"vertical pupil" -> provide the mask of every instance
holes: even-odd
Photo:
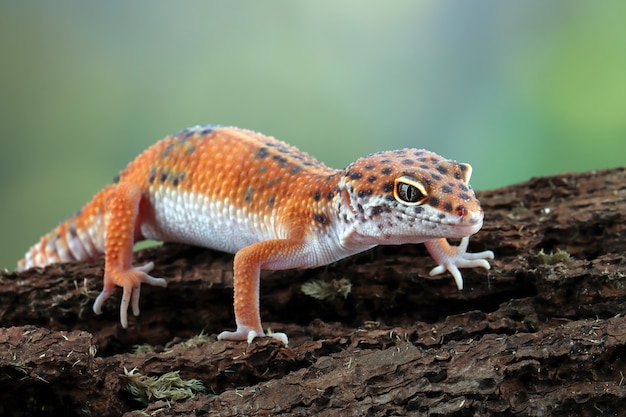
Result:
[[[397,193],[399,198],[406,202],[413,203],[417,202],[424,197],[420,190],[416,187],[410,184],[404,183],[398,183],[397,188]]]
[[[409,196],[409,201],[412,203],[414,203],[417,198],[417,190],[411,185],[409,185],[408,187],[407,194],[408,198]]]
[[[400,185],[400,194],[402,198],[406,201],[408,200],[408,185],[403,183],[401,184]]]
[[[405,200],[410,201],[411,199],[411,186],[407,184],[404,184],[404,192]]]
[[[415,187],[405,183],[401,183],[403,184],[400,184],[400,193],[402,197],[405,201],[412,202],[415,196]]]

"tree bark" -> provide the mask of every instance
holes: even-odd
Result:
[[[232,255],[181,245],[165,245],[136,252],[135,264],[155,260],[154,275],[168,278],[168,289],[142,287],[141,314],[124,330],[118,323],[119,293],[106,303],[104,315],[96,317],[90,309],[102,286],[103,262],[54,265],[41,270],[0,273],[0,414],[8,416],[43,415],[96,415],[100,416],[183,415],[388,416],[392,415],[457,416],[516,415],[528,416],[625,415],[626,378],[626,168],[539,178],[505,188],[478,193],[486,214],[484,228],[470,240],[471,251],[492,250],[497,254],[490,270],[464,269],[465,289],[459,292],[450,276],[428,277],[428,272],[434,265],[422,245],[381,247],[323,268],[262,273],[261,314],[265,326],[290,335],[288,348],[271,339],[256,339],[252,344],[215,341],[215,333],[235,327],[232,312]],[[136,401],[127,389],[129,378],[123,373],[134,368],[143,375],[158,376],[177,370],[183,380],[199,379],[206,390],[180,401],[154,400],[147,404]],[[348,294],[318,300],[302,293],[302,284],[319,281],[341,287]],[[212,337],[202,343],[190,344],[183,341],[202,332]],[[133,345],[151,345],[148,352],[133,352]]]

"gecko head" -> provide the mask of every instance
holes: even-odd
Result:
[[[403,149],[376,153],[360,159],[346,168],[339,188],[342,196],[339,210],[343,219],[352,226],[348,236],[364,244],[394,244],[419,243],[435,238],[457,238],[472,235],[482,227],[483,211],[469,183],[472,170],[471,165],[449,160],[428,151],[416,149]]]

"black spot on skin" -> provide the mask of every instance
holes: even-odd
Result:
[[[394,184],[391,182],[386,182],[382,187],[382,191],[388,193],[386,192],[390,192],[393,190]]]
[[[162,183],[166,181],[168,177],[168,175],[166,171],[162,171],[160,175],[160,180]]]
[[[467,165],[463,164],[459,164],[459,169],[460,167],[461,171],[466,171],[467,169]]]
[[[375,168],[376,166],[377,165],[369,164],[364,167],[367,170],[371,170]]]
[[[275,195],[271,195],[267,200],[267,204],[269,208],[273,208],[275,203]]]
[[[441,213],[440,213],[436,216],[440,219],[444,219],[446,217],[445,214]]]
[[[453,208],[451,204],[449,203],[445,203],[443,207],[445,211],[450,212],[452,212]]]
[[[172,183],[174,186],[178,186],[181,181],[185,178],[185,174],[183,171],[176,176],[172,178],[171,179]]]
[[[414,152],[414,156],[418,157],[424,154],[424,151],[419,150],[419,151]]]
[[[388,164],[392,162],[392,161],[388,159],[384,159],[379,162],[383,164]]]
[[[254,158],[257,159],[262,159],[266,158],[269,154],[269,152],[267,148],[265,147],[261,147],[263,148],[259,148],[254,154]]]
[[[384,211],[382,207],[378,206],[374,206],[376,207],[372,207],[371,211],[371,215],[378,215],[382,213]]]
[[[192,145],[191,147],[190,145],[186,151],[187,156],[188,155],[192,154],[195,150],[196,149],[195,145]]]
[[[362,205],[361,204],[357,204],[357,208],[360,214],[361,212],[361,214],[364,213],[364,209]]]
[[[430,179],[426,178],[424,178],[423,181],[426,185],[430,186],[432,183],[432,181]]]
[[[284,168],[285,167],[288,165],[288,161],[285,157],[278,155],[274,155],[273,158],[275,160],[278,162],[280,166]]]
[[[246,203],[250,203],[253,201],[254,195],[254,187],[252,186],[248,186],[245,191],[244,196],[244,200]]]
[[[389,167],[388,167],[381,169],[381,174],[384,175],[388,175],[392,173],[393,171],[393,169]]]
[[[185,129],[179,137],[178,139],[179,143],[181,143],[185,141],[190,137],[194,135],[195,131],[192,129]]]
[[[404,149],[400,149],[393,151],[394,154],[399,155],[404,155],[406,154],[406,150]]]
[[[72,222],[69,226],[68,232],[72,238],[77,238],[77,228],[76,223]]]
[[[358,197],[360,198],[364,198],[367,194],[365,190],[359,190],[357,194]]]
[[[368,178],[368,182],[373,183],[377,180],[377,177],[375,176],[371,176]]]
[[[437,166],[437,170],[440,174],[445,175],[449,172],[448,171],[445,167],[441,166]]]
[[[153,183],[155,179],[156,175],[156,167],[152,167],[150,173],[149,172],[149,177],[148,179],[149,183]]]
[[[442,186],[444,187],[441,187],[441,191],[448,194],[451,193],[452,193],[452,188],[450,186],[446,185]]]
[[[310,166],[315,166],[316,164],[312,162],[308,161],[306,161],[302,164],[305,166],[312,167]]]
[[[313,216],[314,220],[321,224],[325,224],[324,225],[328,223],[328,220],[326,216],[322,214],[314,214]]]
[[[313,197],[315,201],[319,201],[321,197],[321,195],[320,191],[316,191],[313,196]]]
[[[414,161],[410,159],[405,159],[401,161],[402,163],[406,165],[410,165],[414,163]]]
[[[471,198],[468,194],[464,193],[461,193],[457,196],[460,198],[464,200],[469,201],[471,200]]]
[[[464,184],[459,184],[459,188],[463,191],[465,192],[469,191],[469,188]]]
[[[454,174],[455,179],[460,180],[462,179],[462,176],[460,172],[455,172],[455,176]]]
[[[281,181],[282,178],[280,177],[275,177],[274,179],[269,181],[266,183],[266,187],[271,187]]]
[[[326,196],[327,199],[329,200],[333,199],[334,195],[334,194],[331,190]]]
[[[432,173],[430,174],[432,178],[436,181],[440,181],[441,180],[441,176],[440,176],[436,174]]]
[[[120,176],[118,175],[113,178],[113,183],[119,183],[120,179]]]
[[[423,212],[424,208],[421,206],[415,206],[413,209],[413,211],[417,214],[419,214]]]
[[[352,180],[357,180],[362,178],[362,174],[361,173],[354,171],[356,172],[350,172],[350,174],[349,175]]]
[[[298,173],[303,168],[302,165],[293,165],[290,171],[292,175],[294,175]]]
[[[386,196],[385,199],[390,202],[395,202],[395,198],[393,196],[389,195],[390,196]]]
[[[438,207],[440,203],[438,198],[436,197],[430,197],[428,200],[428,204],[433,207]]]
[[[210,125],[208,125],[204,127],[203,128],[200,132],[201,135],[207,135],[213,132],[214,127]]]
[[[173,143],[169,143],[171,144],[168,144],[162,155],[163,158],[167,157],[173,148],[174,144]]]
[[[434,164],[437,164],[435,163],[439,162],[439,158],[435,157],[430,157],[430,161]]]
[[[264,165],[260,167],[259,166],[258,173],[262,174],[262,173],[266,172],[267,168],[268,167]]]
[[[425,164],[423,164],[418,167],[424,170],[429,170],[430,168],[430,166]]]
[[[422,162],[426,162],[429,160],[425,157],[421,157],[417,159],[418,161]]]

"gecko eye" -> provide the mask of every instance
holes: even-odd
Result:
[[[402,177],[395,180],[394,196],[399,202],[410,205],[416,205],[421,204],[426,196],[426,191],[422,185],[411,179],[404,177]]]

